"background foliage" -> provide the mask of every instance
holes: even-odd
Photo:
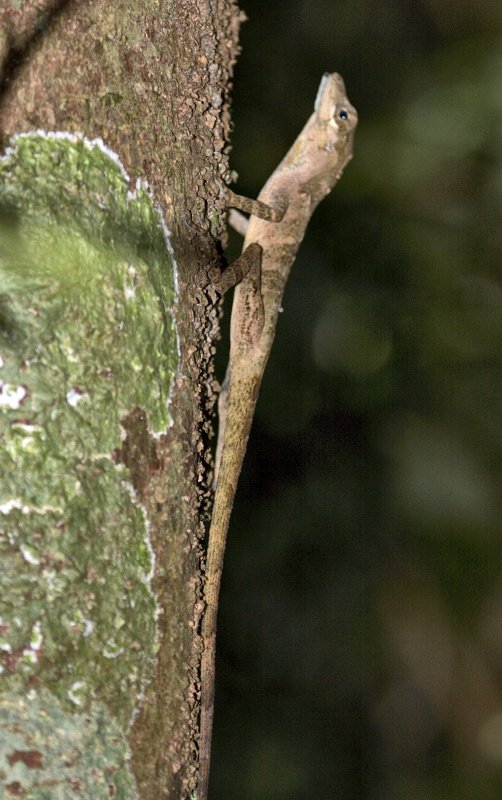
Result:
[[[354,0],[246,0],[249,21],[242,30],[243,51],[235,77],[233,164],[240,174],[237,191],[255,196],[310,114],[320,76],[325,70],[341,72],[360,117],[354,160],[331,197],[317,210],[288,289],[276,344],[265,381],[230,532],[220,622],[213,797],[246,800],[402,800],[498,799],[502,790],[502,572],[500,538],[500,421],[502,293],[498,279],[501,252],[502,150],[502,9],[490,0],[383,0],[377,4]]]

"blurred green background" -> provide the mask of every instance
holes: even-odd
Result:
[[[221,603],[212,795],[219,800],[487,800],[502,797],[502,553],[500,531],[502,289],[499,280],[502,244],[502,5],[491,0],[383,0],[241,0],[250,20],[243,26],[234,92],[233,166],[239,173],[237,192],[255,196],[310,114],[322,72],[340,71],[359,116],[354,158],[332,195],[318,208],[292,275],[260,400],[230,531]]]

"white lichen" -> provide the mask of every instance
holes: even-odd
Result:
[[[40,560],[28,546],[24,544],[20,544],[19,548],[23,557],[27,563],[34,565],[40,565]]]
[[[82,390],[77,387],[74,387],[66,393],[66,399],[69,405],[73,407],[76,407],[80,401],[86,397],[88,397],[88,393]]]
[[[11,384],[4,383],[0,383],[0,408],[9,408],[12,410],[18,409],[21,405],[26,396],[27,392],[26,388],[23,385],[15,386]]]

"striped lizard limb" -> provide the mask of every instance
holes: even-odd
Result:
[[[323,76],[316,100],[314,112],[289,151],[267,182],[256,201],[249,201],[228,191],[229,205],[251,213],[238,269],[226,280],[242,277],[235,290],[232,312],[230,354],[226,377],[219,401],[220,419],[216,464],[216,488],[208,543],[204,592],[205,608],[202,624],[203,649],[201,668],[200,774],[198,800],[207,800],[213,715],[217,608],[228,526],[261,381],[273,342],[277,320],[286,281],[310,219],[317,205],[333,188],[352,156],[354,130],[357,123],[357,112],[349,103],[342,78],[335,73]],[[213,286],[222,293],[228,287],[222,283],[225,273]]]

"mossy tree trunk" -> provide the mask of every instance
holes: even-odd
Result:
[[[213,393],[212,344],[217,327],[216,299],[199,289],[200,275],[217,263],[223,216],[221,188],[228,175],[228,88],[237,47],[239,12],[233,0],[69,0],[0,0],[0,135],[6,151],[0,163],[0,555],[3,575],[0,600],[0,795],[39,798],[189,798],[196,789],[203,543],[210,465],[208,442]]]

